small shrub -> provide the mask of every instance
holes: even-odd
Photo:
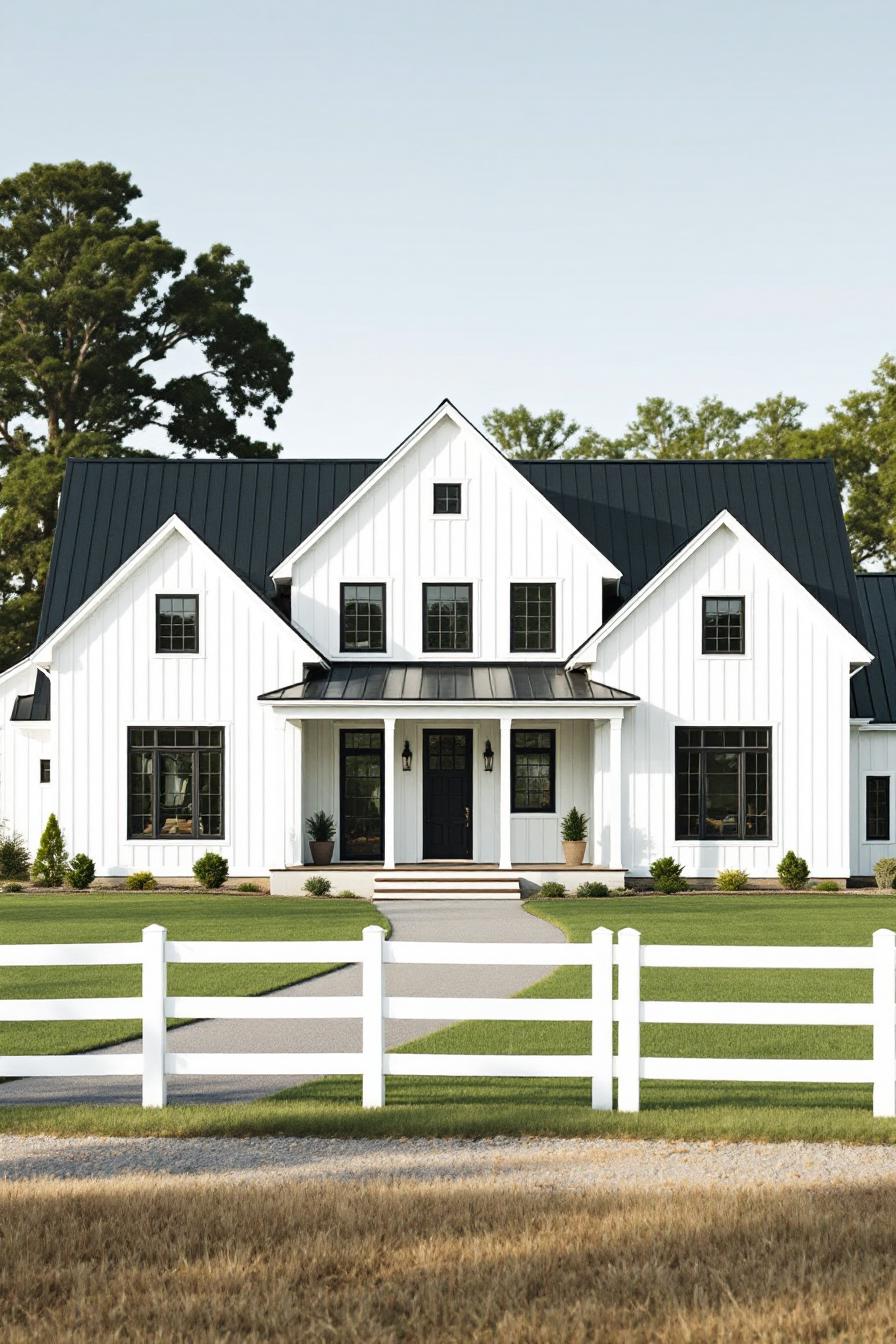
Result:
[[[352,890],[344,889],[336,894],[336,899],[347,900],[354,900],[358,899],[357,895]]]
[[[212,890],[220,888],[227,878],[229,871],[228,861],[221,854],[211,851],[207,851],[193,864],[193,874],[205,889]]]
[[[609,895],[612,897],[621,897],[626,896],[630,893],[625,887],[622,887],[609,890]]]
[[[24,889],[23,884],[13,881],[5,883],[2,889],[4,893],[8,894],[21,893]]]
[[[321,876],[311,876],[306,881],[304,885],[304,890],[310,895],[321,898],[329,895],[332,889],[330,881],[326,878]]]
[[[138,870],[127,876],[126,883],[127,890],[144,890],[151,891],[157,889],[158,884],[152,872],[147,870]]]
[[[550,899],[558,899],[566,896],[566,888],[561,882],[555,881],[547,881],[541,885],[538,893],[541,898]]]
[[[877,887],[882,890],[893,890],[896,885],[896,858],[882,858],[875,863],[873,871]]]
[[[89,888],[95,877],[95,864],[85,853],[78,853],[72,857],[66,877],[67,884],[74,889],[81,890]]]
[[[235,890],[239,892],[250,893],[254,892],[255,893],[260,892],[262,889],[259,884],[249,881],[238,883]]]
[[[609,894],[609,890],[606,884],[599,881],[585,881],[578,886],[575,893],[576,897],[585,899],[598,898],[606,898]]]
[[[67,870],[67,855],[62,832],[55,814],[51,812],[45,826],[31,870],[32,879],[36,884],[47,887],[61,887],[64,883]]]
[[[5,830],[0,830],[0,880],[9,879],[26,879],[30,876],[31,861],[29,852],[21,835],[14,831],[9,832]]]
[[[655,889],[666,894],[671,894],[686,890],[688,886],[682,877],[683,865],[679,864],[670,856],[664,856],[654,861],[650,867],[650,873]]]
[[[717,889],[723,891],[737,891],[745,889],[748,883],[748,875],[746,871],[739,869],[728,869],[719,871],[716,881]]]
[[[306,819],[306,829],[309,839],[314,842],[328,842],[334,840],[336,832],[334,817],[320,809]]]
[[[777,867],[778,878],[782,888],[789,890],[801,890],[806,887],[810,872],[809,866],[805,860],[790,850],[785,855]]]
[[[815,883],[813,889],[819,891],[833,892],[841,890],[840,889],[838,882],[834,880],[823,880]]]
[[[581,842],[587,839],[589,818],[573,806],[563,818],[561,824],[561,839],[566,842]]]

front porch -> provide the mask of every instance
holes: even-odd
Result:
[[[272,864],[272,890],[285,894],[301,890],[308,876],[320,874],[360,895],[372,895],[377,874],[440,870],[514,874],[527,889],[562,874],[568,887],[599,874],[610,887],[623,885],[623,717],[627,703],[589,702],[500,705],[484,716],[481,707],[437,703],[376,707],[342,703],[273,704],[288,742],[293,775],[287,782],[288,812],[295,820],[284,839],[282,860]],[[333,816],[336,831],[332,864],[313,865],[303,820],[318,810]],[[584,864],[566,867],[560,834],[563,816],[574,806],[590,818]]]
[[[560,881],[572,892],[583,882],[593,880],[604,882],[611,890],[624,887],[626,869],[557,863],[530,864],[518,863],[505,870],[496,864],[480,864],[463,861],[447,861],[399,864],[388,870],[381,864],[368,864],[346,861],[323,865],[307,865],[272,869],[270,875],[271,895],[295,896],[303,893],[308,877],[320,876],[330,880],[334,891],[347,890],[367,899],[390,899],[384,883],[397,878],[407,887],[413,886],[415,897],[420,898],[459,894],[455,889],[446,893],[445,888],[462,886],[470,897],[516,900],[530,896],[546,881]],[[510,879],[516,890],[497,892],[480,879]],[[396,899],[393,887],[391,899]]]

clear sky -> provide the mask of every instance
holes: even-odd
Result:
[[[447,394],[475,420],[494,405],[558,406],[605,433],[620,432],[639,398],[658,393],[689,403],[710,392],[742,407],[781,389],[810,402],[810,423],[896,346],[894,323],[896,7],[890,0],[410,0],[157,0],[139,5],[128,0],[0,0],[0,43],[3,77],[0,172],[11,175],[36,160],[107,159],[131,171],[145,194],[140,210],[191,252],[222,240],[248,261],[255,278],[251,306],[296,354],[294,392],[278,431],[287,455],[382,455]]]

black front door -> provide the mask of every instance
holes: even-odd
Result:
[[[472,859],[472,729],[450,731],[423,730],[423,859]]]

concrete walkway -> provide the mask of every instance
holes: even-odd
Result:
[[[378,902],[378,908],[391,920],[395,940],[462,942],[564,942],[564,935],[557,927],[528,914],[513,901],[426,901]],[[170,1050],[200,1052],[358,1051],[361,1047],[360,1021],[340,1019],[255,1021],[214,1019],[172,1029],[168,1035]],[[548,968],[516,967],[403,965],[386,967],[386,992],[393,995],[508,997],[543,977]],[[0,1105],[44,1103],[139,1103],[142,1085],[139,1078],[82,1078],[78,1079],[24,1079],[0,1085]],[[208,1077],[169,1079],[169,1099],[178,1102],[255,1100],[309,1079],[294,1077]],[[361,967],[353,965],[316,979],[275,992],[275,996],[319,997],[360,994]],[[394,1020],[386,1023],[386,1048],[401,1045],[449,1023]],[[140,1052],[139,1040],[102,1053]]]

